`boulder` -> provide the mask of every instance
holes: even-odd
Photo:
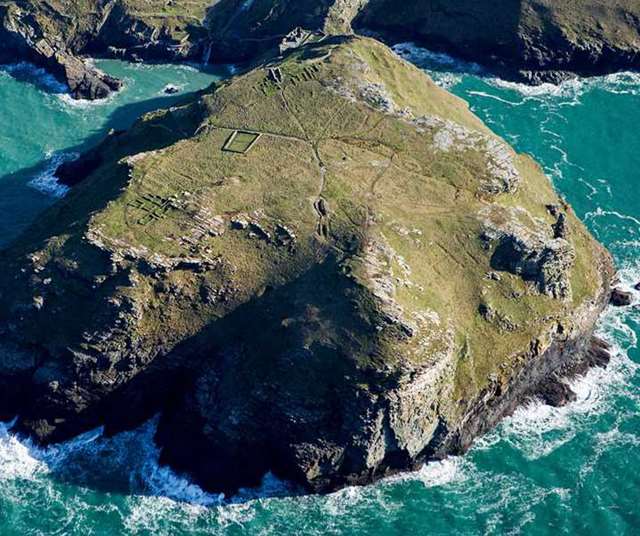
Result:
[[[547,404],[554,407],[561,407],[576,400],[577,396],[567,384],[563,380],[556,378],[550,378],[542,383],[538,396]]]

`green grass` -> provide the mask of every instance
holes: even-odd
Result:
[[[248,152],[260,137],[260,133],[255,133],[243,131],[234,131],[225,143],[223,150],[226,151],[244,154]]]

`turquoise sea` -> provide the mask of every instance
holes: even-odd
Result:
[[[533,401],[477,443],[468,455],[431,464],[416,473],[396,477],[365,488],[349,488],[327,496],[296,496],[288,486],[267,474],[261,487],[226,499],[206,493],[157,463],[158,454],[151,440],[156,423],[150,422],[137,431],[106,439],[98,429],[61,445],[42,450],[8,433],[9,424],[0,424],[0,535],[70,534],[75,535],[297,534],[398,535],[411,534],[637,534],[640,530],[640,357],[637,338],[640,331],[640,309],[609,310],[598,328],[613,344],[616,352],[608,370],[595,370],[572,383],[579,400],[560,410]],[[632,287],[640,277],[640,75],[627,73],[533,88],[501,81],[475,66],[402,44],[396,50],[432,73],[436,81],[469,102],[472,109],[519,150],[536,156],[555,185],[599,239],[611,249],[619,266],[622,286]],[[127,80],[126,90],[104,103],[73,104],[49,77],[27,65],[0,68],[0,244],[15,236],[37,213],[64,193],[51,176],[55,163],[94,142],[110,128],[123,128],[143,111],[169,105],[177,98],[162,95],[167,82],[183,86],[184,93],[204,87],[222,73],[205,73],[186,66],[141,66],[102,61],[100,67]]]

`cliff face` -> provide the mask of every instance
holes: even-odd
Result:
[[[0,314],[4,351],[0,354],[1,414],[19,413],[17,428],[45,442],[61,440],[102,423],[111,431],[133,426],[159,411],[162,415],[158,436],[165,462],[192,475],[207,488],[229,490],[254,483],[269,469],[319,492],[369,480],[433,457],[460,450],[527,396],[542,391],[557,402],[571,395],[557,379],[588,362],[602,364],[601,350],[588,348],[593,325],[608,297],[611,260],[557,195],[537,165],[495,136],[458,100],[376,41],[353,37],[317,37],[279,59],[229,81],[188,105],[143,117],[128,133],[111,136],[79,166],[64,173],[78,185],[2,255]]]
[[[57,17],[57,13],[44,13],[35,9],[35,5],[25,2],[0,2],[0,62],[31,61],[46,68],[60,80],[67,84],[74,98],[88,98],[92,99],[106,97],[111,91],[119,89],[121,85],[119,81],[93,68],[75,56],[65,39],[69,26],[68,21]],[[78,18],[90,24],[90,19],[83,14]]]
[[[320,31],[330,34],[346,34],[352,31],[351,22],[367,4],[369,0],[220,0],[214,4],[210,10],[206,21],[214,60],[225,62],[246,61],[261,55],[270,50],[275,50],[286,35],[296,28],[301,28],[311,31]]]
[[[121,86],[120,82],[100,72],[80,58],[87,53],[138,60],[148,59],[179,60],[203,53],[198,46],[205,34],[202,22],[209,4],[208,0],[193,1],[175,6],[162,0],[141,1],[135,0],[87,0],[70,2],[61,0],[0,0],[0,62],[31,61],[48,69],[59,79],[68,85],[74,98],[101,99]]]
[[[411,2],[395,2],[391,0],[371,0],[354,26],[380,32],[393,41],[410,39],[502,71],[503,75],[520,78],[529,82],[559,81],[572,73],[591,75],[638,68],[640,48],[640,4],[633,0],[520,0],[483,1],[465,0],[454,2],[443,0],[415,0]]]

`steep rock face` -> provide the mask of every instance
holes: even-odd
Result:
[[[23,2],[12,2],[10,3],[0,3],[0,61],[11,62],[21,59],[31,61],[46,68],[60,80],[67,84],[73,97],[94,99],[106,97],[111,91],[119,89],[121,82],[99,71],[75,56],[69,50],[63,36],[65,31],[59,28],[61,34],[51,30],[59,22],[52,19],[48,25],[43,25],[39,14],[33,10],[33,6]]]
[[[412,39],[502,71],[504,75],[516,76],[526,81],[535,83],[560,80],[572,73],[587,75],[607,73],[622,69],[637,68],[640,49],[640,5],[635,0],[513,0],[491,1],[464,0],[456,2],[444,0],[417,0],[399,3],[392,0],[372,0],[357,22],[355,27],[378,31],[393,41]]]
[[[198,46],[205,34],[202,24],[210,0],[193,1],[181,7],[173,7],[162,0],[143,2],[135,0],[90,0],[83,2],[28,0],[1,0],[0,5],[0,62],[31,61],[46,68],[61,81],[67,84],[73,97],[91,99],[103,98],[121,86],[121,82],[101,72],[79,57],[85,54],[98,54],[135,60],[150,59],[178,60],[202,53]]]
[[[0,379],[11,390],[0,413],[19,412],[18,428],[44,442],[58,441],[102,423],[111,431],[133,426],[159,411],[162,415],[158,435],[164,461],[191,474],[207,488],[227,491],[257,482],[267,469],[319,492],[371,480],[429,458],[466,449],[472,439],[542,387],[585,363],[592,326],[608,299],[611,260],[559,198],[537,165],[490,132],[459,100],[433,84],[426,75],[374,40],[335,36],[292,49],[278,62],[262,65],[182,107],[147,115],[127,133],[109,137],[88,159],[93,163],[76,170],[76,187],[2,255],[0,314],[4,351],[0,356]],[[499,252],[505,242],[519,245],[506,256]],[[516,260],[496,265],[495,258]]]
[[[0,0],[0,62],[26,58],[48,68],[62,81],[69,84],[73,97],[98,99],[118,87],[118,83],[77,58],[85,54],[102,55],[139,61],[149,59],[177,60],[194,59],[207,63],[240,62],[277,54],[280,42],[293,38],[297,45],[321,34],[346,34],[353,30],[378,33],[395,42],[411,39],[490,66],[503,74],[534,83],[562,80],[570,73],[593,74],[638,67],[640,10],[635,0],[526,0],[478,1],[414,0],[403,2],[388,0],[194,0],[187,2],[167,2],[163,0],[87,0],[79,3],[59,0]]]

